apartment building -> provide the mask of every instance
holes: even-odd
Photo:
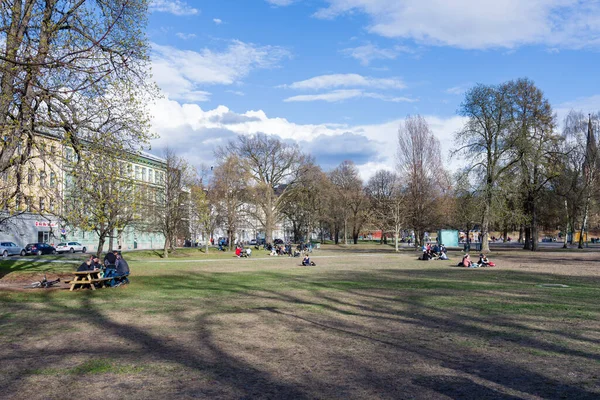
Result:
[[[30,152],[31,158],[21,170],[19,176],[13,173],[0,175],[0,197],[2,204],[0,212],[3,220],[10,216],[0,227],[0,240],[11,241],[21,246],[34,242],[42,242],[54,244],[64,241],[78,241],[91,250],[98,247],[98,237],[95,232],[82,230],[69,226],[60,216],[70,194],[68,189],[70,180],[69,167],[77,156],[72,148],[63,144],[59,138],[51,134],[36,136],[35,146]],[[114,179],[118,180],[122,174],[127,174],[134,181],[135,188],[147,196],[151,194],[158,197],[164,190],[164,178],[166,171],[166,160],[144,152],[127,153],[121,163],[121,167],[115,174]],[[105,250],[110,246],[124,250],[137,249],[157,249],[162,247],[164,240],[162,235],[149,229],[151,225],[145,218],[150,218],[150,214],[139,212],[137,220],[121,231],[113,233],[112,238],[105,243]],[[16,186],[16,179],[20,180],[21,192],[15,196],[7,197]],[[17,154],[26,150],[18,148]]]

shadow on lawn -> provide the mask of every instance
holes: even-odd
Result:
[[[361,397],[356,393],[386,398],[447,396],[455,399],[516,398],[498,388],[551,399],[597,399],[599,394],[567,383],[560,376],[552,377],[543,367],[532,363],[532,356],[525,352],[516,359],[510,347],[558,353],[573,366],[582,360],[594,363],[600,359],[599,355],[570,348],[568,344],[550,343],[534,337],[540,331],[514,319],[463,312],[459,309],[429,305],[426,301],[437,296],[459,296],[467,290],[486,292],[490,277],[471,275],[468,271],[384,270],[371,273],[350,271],[328,272],[322,275],[292,276],[282,273],[222,274],[200,273],[135,278],[133,284],[173,296],[173,301],[179,301],[178,293],[184,293],[188,300],[196,299],[193,293],[235,295],[239,303],[235,310],[200,313],[190,324],[195,339],[184,344],[175,342],[166,335],[153,334],[131,323],[118,322],[108,317],[101,304],[96,304],[93,292],[72,293],[79,301],[78,307],[66,307],[50,293],[40,293],[44,311],[37,320],[29,313],[17,313],[9,321],[31,327],[31,334],[44,332],[44,322],[57,318],[66,319],[67,324],[83,320],[101,335],[118,339],[123,344],[90,345],[89,349],[68,347],[44,351],[42,358],[38,349],[25,348],[10,352],[0,352],[0,365],[26,359],[38,369],[51,368],[65,356],[97,356],[145,363],[155,361],[176,364],[210,378],[213,383],[175,382],[174,395],[186,397],[269,398],[301,399],[318,397],[333,398]],[[303,372],[295,363],[322,366],[303,380],[283,380],[273,371],[262,369],[223,347],[215,335],[220,331],[219,319],[230,318],[234,321],[244,315],[253,315],[267,328],[271,323],[296,333],[293,339],[310,349],[312,338],[326,338],[333,344],[331,353],[298,360],[291,350],[278,355],[275,361],[283,362],[289,371]],[[495,283],[493,287],[515,292],[515,285],[533,284],[554,279],[553,275],[504,271],[500,273],[495,271],[503,284]],[[369,346],[385,364],[386,368],[378,368],[349,349],[334,347],[337,341],[351,341],[358,348]],[[596,299],[553,298],[552,292],[542,295],[538,292],[518,301],[529,303],[552,301],[592,307]],[[443,335],[483,341],[495,350],[485,353],[441,339]],[[28,374],[17,370],[0,389],[0,398],[19,391]],[[573,332],[543,330],[559,336],[583,342],[599,343]],[[431,371],[420,369],[400,369],[407,362],[434,366]],[[326,313],[310,313],[296,305],[309,305],[322,309]],[[186,320],[175,312],[168,317],[182,325]],[[598,279],[581,277],[581,282],[596,286]],[[274,357],[262,352],[257,341],[256,358]],[[33,311],[36,306],[23,303],[18,309]],[[439,374],[440,368],[452,371],[449,375]],[[254,302],[268,304],[260,307],[249,307]],[[418,292],[414,288],[437,291]],[[0,318],[0,329],[6,321]]]

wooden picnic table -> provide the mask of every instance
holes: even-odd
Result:
[[[89,286],[92,290],[96,290],[96,285],[101,288],[106,287],[106,283],[113,278],[100,278],[101,269],[95,269],[97,270],[83,271],[78,271],[74,272],[75,278],[69,282],[71,283],[70,291],[71,291]]]

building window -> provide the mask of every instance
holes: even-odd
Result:
[[[28,185],[33,185],[34,177],[34,170],[30,168],[28,172],[28,180],[27,178]]]
[[[40,171],[40,177],[39,175],[40,185],[41,187],[45,187],[46,183],[46,172],[44,171]]]
[[[146,168],[141,168],[141,180],[145,182],[146,180]]]
[[[45,210],[45,199],[44,197],[40,197],[39,200],[39,210],[40,212],[44,212]]]
[[[148,172],[148,180],[150,183],[154,183],[154,176],[153,172],[155,172],[151,169],[149,169]]]
[[[21,209],[21,196],[22,195],[18,194],[15,199],[15,207],[17,211],[20,211]]]
[[[40,143],[39,148],[40,158],[41,156],[42,160],[45,160],[46,154],[46,144],[44,143]]]
[[[50,149],[50,153],[53,157],[56,153],[56,146],[52,145]]]
[[[26,196],[25,198],[26,212],[31,212],[32,201],[32,197],[30,196]]]
[[[135,166],[135,178],[136,180],[140,180],[140,168],[139,166]]]
[[[54,213],[55,205],[54,199],[50,199],[49,202],[49,209],[52,213],[53,211]]]
[[[73,152],[71,148],[66,148],[65,153],[65,157],[68,162],[71,162],[73,159]]]
[[[53,172],[51,172],[50,175],[50,187],[55,187],[56,183],[56,174]]]
[[[131,164],[128,164],[127,167],[127,177],[130,178],[132,177],[132,168]]]

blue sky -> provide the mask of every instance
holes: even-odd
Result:
[[[455,114],[467,88],[477,83],[493,84],[521,77],[529,77],[544,91],[560,117],[572,107],[587,112],[600,110],[600,80],[596,74],[600,59],[600,2],[589,0],[376,0],[153,0],[148,33],[151,42],[154,78],[166,96],[152,106],[155,129],[160,136],[153,144],[153,151],[158,153],[166,146],[172,147],[196,164],[213,164],[213,149],[238,135],[262,132],[297,142],[327,169],[346,159],[356,161],[365,179],[380,168],[393,169],[397,128],[406,115],[419,113],[426,116],[441,143],[445,158],[453,146],[452,135],[465,122]]]

